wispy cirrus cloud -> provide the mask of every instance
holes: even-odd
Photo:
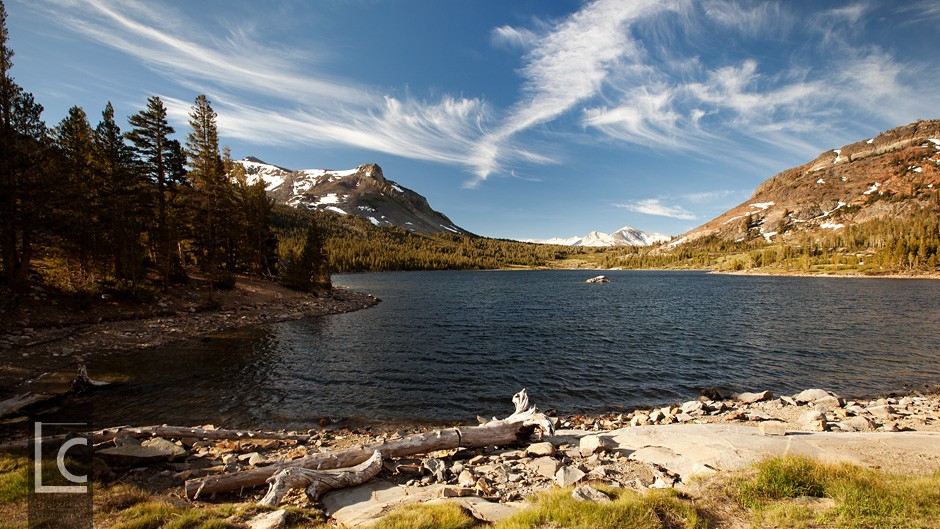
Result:
[[[89,38],[126,53],[176,83],[202,93],[208,93],[219,114],[220,131],[227,136],[270,145],[342,145],[374,150],[416,159],[473,167],[478,163],[473,154],[478,139],[484,134],[484,125],[490,116],[484,100],[445,95],[433,101],[396,97],[357,82],[320,73],[313,58],[296,50],[268,47],[257,41],[251,28],[235,26],[225,37],[207,35],[203,28],[186,24],[187,17],[163,3],[130,1],[114,4],[98,0],[52,0],[33,6],[49,18]],[[187,120],[191,102],[164,96],[170,113],[178,122]],[[260,96],[267,102],[263,109],[253,102]],[[534,153],[529,159],[540,160]],[[308,66],[303,72],[298,64]]]
[[[503,25],[493,29],[491,35],[493,45],[515,47],[526,49],[530,48],[536,44],[539,39],[538,34],[532,30],[524,28],[519,28],[507,25]]]
[[[673,3],[666,0],[641,0],[630,2],[621,2],[614,0],[598,0],[587,5],[581,10],[561,21],[540,37],[525,57],[525,65],[522,69],[524,97],[515,105],[497,128],[482,138],[476,152],[481,162],[476,169],[477,179],[484,180],[492,173],[502,170],[503,159],[517,155],[512,139],[517,133],[556,119],[570,110],[577,103],[596,96],[613,68],[626,58],[636,54],[635,41],[631,39],[627,30],[630,23]]]
[[[28,5],[53,23],[127,54],[175,83],[210,96],[218,106],[223,134],[271,145],[332,145],[360,147],[418,159],[458,165],[476,175],[467,185],[476,185],[495,174],[511,175],[518,164],[550,164],[564,161],[555,145],[530,141],[550,127],[583,142],[601,139],[624,149],[644,148],[780,166],[770,157],[814,153],[834,135],[850,133],[861,124],[896,125],[923,116],[924,108],[940,108],[940,73],[911,61],[903,61],[884,48],[859,41],[852,24],[868,24],[879,4],[867,2],[842,3],[834,8],[771,1],[715,0],[705,3],[688,0],[593,0],[574,12],[551,21],[533,19],[529,27],[502,25],[490,30],[490,44],[521,53],[518,100],[504,108],[495,108],[483,98],[447,94],[429,99],[398,95],[385,88],[331,74],[319,56],[297,49],[270,46],[250,22],[230,27],[225,34],[214,34],[163,2],[86,0],[36,0]],[[657,198],[660,202],[632,203],[637,208],[688,215]],[[922,1],[908,7],[925,17],[940,16],[936,2]],[[756,144],[762,144],[761,156],[748,151]],[[182,105],[174,101],[176,115],[182,116]]]
[[[698,217],[693,213],[678,205],[665,203],[663,199],[655,198],[651,198],[617,204],[614,206],[638,213],[649,215],[659,216],[683,220],[696,220]]]

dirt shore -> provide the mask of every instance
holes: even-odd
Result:
[[[104,299],[81,303],[57,296],[40,287],[35,288],[15,306],[0,313],[0,400],[27,392],[55,392],[72,379],[78,367],[92,357],[112,352],[154,347],[217,332],[275,322],[349,312],[374,306],[379,300],[371,296],[340,288],[313,294],[291,290],[274,282],[239,278],[234,289],[210,292],[207,287],[196,282],[157,295],[153,302],[145,303]]]

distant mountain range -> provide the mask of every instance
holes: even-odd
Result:
[[[927,207],[934,207],[940,200],[940,120],[921,121],[887,131],[875,137],[824,152],[811,162],[779,173],[760,184],[751,198],[714,219],[684,234],[669,245],[673,246],[709,236],[731,241],[742,241],[761,237],[770,242],[788,242],[805,233],[820,235],[834,232],[873,219],[904,216]]]
[[[671,236],[658,233],[649,233],[627,226],[610,234],[597,231],[593,231],[584,236],[576,236],[568,238],[554,238],[542,240],[530,240],[526,242],[572,246],[599,247],[624,246],[647,246],[672,240]]]
[[[384,177],[382,170],[377,164],[366,164],[347,170],[310,169],[304,170],[292,170],[265,162],[250,156],[236,162],[242,165],[250,183],[260,180],[266,183],[266,192],[278,203],[302,209],[328,211],[343,215],[354,215],[365,218],[378,227],[396,226],[411,231],[427,233],[442,233],[471,234],[457,226],[445,215],[431,208],[425,197]]]

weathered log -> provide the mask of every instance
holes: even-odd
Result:
[[[364,483],[379,473],[382,467],[382,454],[376,450],[369,459],[359,465],[348,469],[334,470],[315,470],[299,467],[283,468],[266,481],[270,484],[268,492],[258,503],[273,507],[278,505],[289,490],[295,488],[306,487],[306,494],[311,501],[317,501],[322,495],[331,490],[355,486]]]
[[[78,369],[77,375],[71,384],[71,391],[76,394],[83,394],[91,391],[93,388],[105,386],[110,384],[110,382],[94,380],[89,377],[86,366],[82,363]]]
[[[539,412],[535,406],[530,407],[526,390],[523,389],[513,397],[515,412],[504,419],[491,421],[483,425],[470,427],[457,427],[412,435],[337,452],[313,454],[293,461],[278,463],[269,466],[220,475],[198,478],[185,481],[184,492],[187,497],[194,498],[201,494],[208,494],[256,487],[265,483],[267,479],[284,468],[297,467],[320,470],[352,467],[365,461],[376,451],[380,451],[388,459],[448,449],[506,445],[519,443],[528,439],[536,428],[548,435],[554,434],[554,425],[551,419]]]
[[[43,393],[38,393],[25,392],[0,402],[0,418],[18,414],[25,408],[37,404],[50,401],[61,397],[60,395]]]
[[[139,438],[154,437],[207,439],[222,440],[291,440],[305,443],[310,440],[311,435],[244,430],[209,429],[164,425],[154,425],[137,427],[125,426],[112,427],[82,434],[87,437],[95,444],[111,440],[117,437],[130,437]],[[0,444],[0,450],[8,450],[26,447],[32,439],[28,438]],[[62,440],[74,434],[43,437],[42,441]]]
[[[155,425],[136,427],[124,426],[105,429],[93,432],[92,438],[95,443],[106,441],[119,436],[132,437],[159,437],[227,440],[292,440],[304,443],[310,441],[311,435],[246,430],[214,429],[193,428],[167,425]]]

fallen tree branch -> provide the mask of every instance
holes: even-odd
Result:
[[[342,451],[326,453],[317,453],[292,461],[227,474],[191,479],[184,484],[184,494],[193,500],[199,495],[250,488],[262,485],[273,475],[283,469],[293,467],[321,470],[353,467],[366,461],[374,452],[379,451],[387,458],[395,458],[442,450],[516,444],[528,439],[536,429],[547,435],[554,434],[554,425],[551,419],[539,412],[535,406],[531,406],[525,388],[513,396],[515,412],[504,419],[492,421],[480,426],[459,427],[422,433]]]
[[[109,441],[117,437],[131,437],[135,438],[164,437],[179,439],[185,438],[227,440],[291,440],[306,444],[310,439],[311,435],[245,430],[209,429],[164,425],[153,425],[136,427],[126,426],[111,427],[78,435],[89,438],[93,444]],[[0,444],[0,450],[8,450],[27,447],[33,439],[29,438]],[[61,435],[43,437],[42,442],[67,439],[75,434],[65,434]]]
[[[262,505],[275,507],[279,505],[285,494],[292,488],[306,487],[306,494],[311,501],[317,501],[325,493],[331,490],[359,485],[367,481],[379,473],[382,467],[382,454],[376,450],[368,460],[350,469],[336,470],[315,470],[299,467],[283,468],[266,481],[270,484],[268,493],[258,502]]]

